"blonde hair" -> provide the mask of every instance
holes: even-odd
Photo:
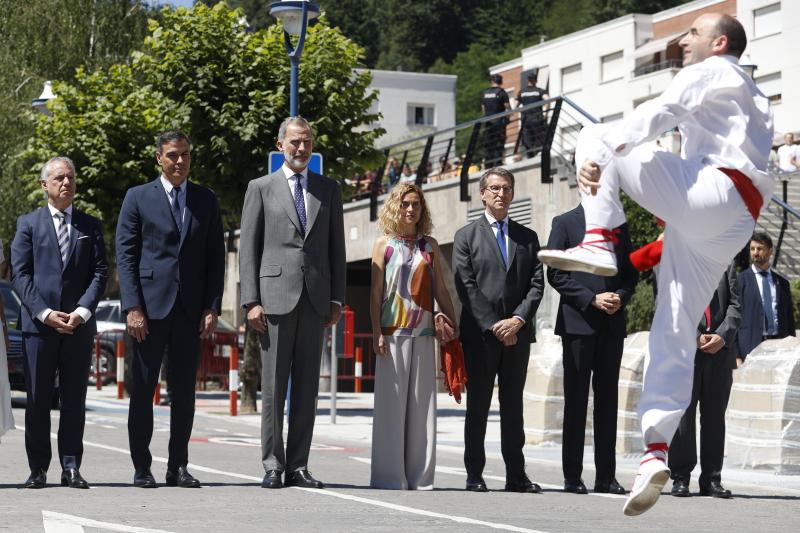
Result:
[[[379,228],[386,234],[399,234],[400,206],[403,198],[409,193],[413,192],[417,193],[420,199],[421,207],[420,218],[416,227],[416,233],[424,235],[430,235],[432,231],[433,226],[428,208],[421,188],[413,183],[399,183],[392,188],[380,211],[378,222]]]

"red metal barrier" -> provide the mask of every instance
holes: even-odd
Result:
[[[153,405],[158,405],[160,404],[161,394],[161,380],[160,369],[159,372],[159,379],[156,385],[156,386],[153,397]]]
[[[232,347],[229,362],[229,380],[230,402],[230,416],[237,416],[238,412],[238,394],[239,374],[238,367],[239,363],[238,350],[238,345]]]
[[[354,377],[354,392],[358,393],[362,392],[362,349],[360,346],[355,348],[355,354]]]
[[[95,340],[95,372],[96,390],[102,390],[103,381],[101,373],[101,350],[100,339],[98,335]]]
[[[345,305],[344,307],[343,334],[344,339],[343,348],[343,354],[345,358],[350,358],[354,356],[354,347],[355,343],[354,340],[355,332],[354,328],[355,320],[355,313],[349,306]]]
[[[123,339],[118,339],[116,343],[116,362],[117,392],[117,399],[122,400],[124,396],[124,385],[125,365],[124,361],[125,349],[125,344]]]

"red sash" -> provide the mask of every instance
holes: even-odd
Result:
[[[735,187],[739,193],[747,208],[754,220],[757,220],[763,204],[763,197],[754,185],[749,177],[735,169],[720,167],[719,170],[728,176],[732,181]]]

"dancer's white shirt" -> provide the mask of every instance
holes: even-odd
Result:
[[[753,81],[739,66],[734,56],[711,56],[700,63],[684,67],[661,95],[638,106],[629,117],[611,127],[598,129],[598,135],[576,152],[576,161],[580,164],[590,159],[604,169],[613,156],[625,156],[637,145],[652,140],[677,126],[682,138],[681,157],[686,160],[699,160],[710,166],[738,169],[748,176],[767,202],[773,192],[774,182],[765,171],[772,142],[773,121],[768,99],[762,94]]]

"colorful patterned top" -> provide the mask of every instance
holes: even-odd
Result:
[[[384,335],[399,336],[435,336],[435,331],[433,326],[434,260],[432,248],[424,236],[418,235],[415,239],[409,240],[396,237],[389,237],[384,254],[385,267],[383,299],[381,310],[381,330]]]

